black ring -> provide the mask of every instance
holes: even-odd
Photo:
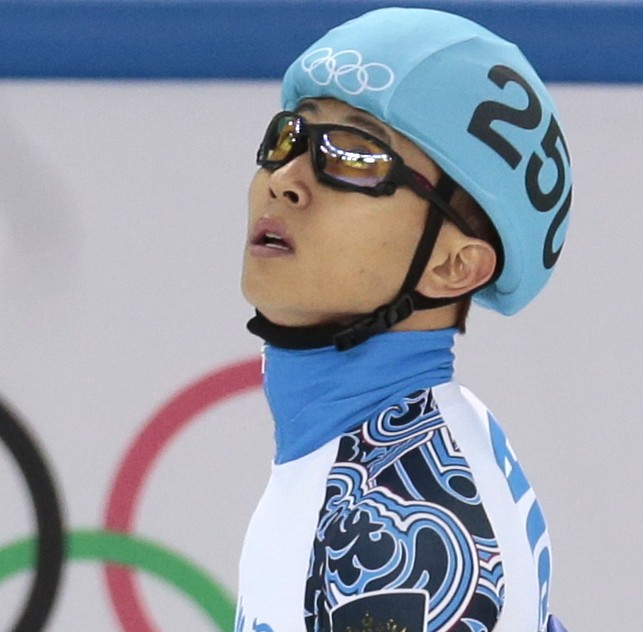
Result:
[[[35,442],[15,415],[0,400],[0,440],[4,442],[16,461],[27,484],[33,501],[37,526],[37,554],[35,575],[28,599],[21,614],[12,628],[12,632],[38,632],[43,629],[51,612],[60,583],[65,552],[64,530],[61,510],[52,476],[40,451]]]

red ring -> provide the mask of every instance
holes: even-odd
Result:
[[[121,463],[109,496],[104,523],[106,530],[129,533],[133,527],[136,507],[143,487],[158,456],[179,432],[207,408],[232,396],[262,386],[261,360],[256,358],[233,364],[217,370],[185,388],[165,404],[145,425],[134,441]],[[110,597],[123,630],[127,632],[156,632],[142,607],[134,573],[131,569],[107,564],[105,571]]]

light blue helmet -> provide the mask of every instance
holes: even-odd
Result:
[[[366,111],[409,138],[476,199],[492,221],[500,237],[504,252],[504,266],[497,280],[473,296],[477,302],[505,314],[513,314],[527,304],[547,282],[562,247],[568,223],[572,180],[570,162],[556,108],[542,81],[517,47],[473,22],[451,14],[427,9],[387,8],[373,11],[331,30],[295,60],[284,75],[283,108],[293,110],[302,99],[332,97]]]

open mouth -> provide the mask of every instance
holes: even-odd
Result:
[[[285,225],[280,221],[274,218],[261,218],[254,226],[251,236],[250,243],[255,253],[259,255],[273,253],[274,255],[281,254],[285,254],[294,252],[294,243],[288,234]]]
[[[266,247],[286,251],[292,251],[292,248],[288,242],[278,234],[270,232],[265,232],[260,238],[258,243]]]

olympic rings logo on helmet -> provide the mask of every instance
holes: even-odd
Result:
[[[346,93],[352,95],[359,95],[366,91],[378,92],[385,90],[391,86],[395,79],[395,74],[389,66],[379,62],[371,62],[364,64],[362,54],[356,50],[348,49],[335,52],[329,47],[323,47],[312,51],[304,56],[301,60],[301,67],[309,75],[313,82],[321,86],[325,86],[333,82]]]

